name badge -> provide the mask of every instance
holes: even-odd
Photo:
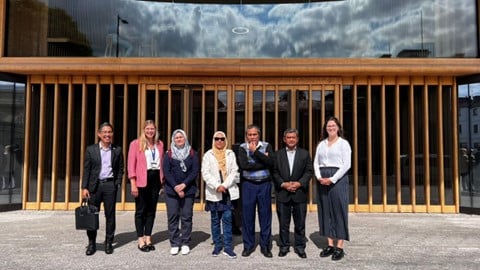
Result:
[[[159,164],[155,161],[152,161],[150,164],[152,165],[150,166],[156,168],[158,165]]]

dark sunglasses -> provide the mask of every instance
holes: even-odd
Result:
[[[223,137],[214,137],[214,140],[217,141],[222,140],[220,141],[225,141],[225,138]]]

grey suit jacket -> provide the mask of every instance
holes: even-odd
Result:
[[[99,182],[98,180],[101,169],[101,163],[100,148],[98,143],[88,146],[86,150],[84,162],[84,168],[82,182],[82,189],[88,189],[90,193],[94,193],[97,189]],[[111,154],[113,175],[116,186],[121,184],[124,171],[124,165],[123,154],[121,149],[122,148],[112,144],[112,153]]]
[[[297,147],[293,166],[292,175],[290,172],[286,148],[283,148],[277,151],[275,155],[275,166],[273,175],[276,191],[276,200],[280,202],[287,202],[291,200],[298,203],[305,203],[308,199],[308,188],[310,180],[313,174],[313,167],[311,158],[307,150]],[[290,192],[285,189],[281,188],[281,184],[285,182],[289,182],[291,181],[299,181],[302,186],[295,192]]]

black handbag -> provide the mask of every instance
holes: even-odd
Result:
[[[75,217],[76,229],[79,230],[97,230],[99,227],[99,212],[96,206],[88,204],[89,199],[87,198],[82,200],[81,206],[77,207],[75,210]]]

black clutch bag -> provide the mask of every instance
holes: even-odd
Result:
[[[88,204],[88,199],[83,199],[82,202],[81,206],[77,207],[75,210],[75,217],[76,229],[79,230],[97,230],[99,227],[99,212],[96,206]]]

